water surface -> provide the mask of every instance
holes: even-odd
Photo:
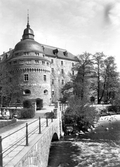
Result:
[[[101,119],[96,126],[95,130],[90,132],[90,133],[76,137],[69,136],[64,138],[60,141],[52,143],[50,151],[50,154],[48,167],[120,167],[120,120],[116,118],[118,117],[113,116],[111,117],[102,117]]]

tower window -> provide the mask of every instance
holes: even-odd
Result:
[[[44,81],[48,80],[47,79],[45,74],[44,77]]]
[[[72,75],[74,75],[74,70],[72,70]]]
[[[62,85],[64,85],[64,80],[62,80]]]
[[[24,81],[28,81],[28,74],[24,74]]]
[[[61,68],[61,73],[64,74],[64,70],[62,69]]]
[[[52,95],[54,95],[54,91],[52,91]]]
[[[54,68],[52,68],[52,74],[54,72]]]
[[[52,86],[54,83],[54,79],[52,79]]]
[[[39,63],[39,60],[35,60],[35,63]]]
[[[45,63],[45,61],[42,61],[43,66]]]
[[[47,95],[48,94],[48,90],[44,90],[44,94]]]

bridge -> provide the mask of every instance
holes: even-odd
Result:
[[[62,134],[62,128],[61,111],[66,108],[64,106],[64,108],[57,104],[54,109],[53,108],[55,114],[55,118],[47,119],[49,118],[38,118],[26,123],[25,125],[20,127],[15,131],[6,136],[0,136],[0,167],[47,167],[48,163],[50,146],[51,146],[51,142],[54,141],[59,140]]]

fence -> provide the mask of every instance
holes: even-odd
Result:
[[[49,123],[53,122],[53,121],[52,117],[51,120],[47,118],[42,122],[41,123],[41,119],[39,116],[39,118],[30,123],[26,123],[25,126],[24,126],[10,134],[2,138],[0,135],[0,167],[2,167],[6,165],[7,165],[8,161],[7,162],[7,163],[3,165],[3,159],[4,159],[13,151],[18,147],[22,145],[22,148],[24,148],[24,147],[29,145],[29,140],[32,135],[36,133],[41,134],[43,129],[49,126]],[[4,143],[5,146],[7,144],[3,142],[5,141],[7,139],[10,138],[12,139],[11,143],[3,149],[3,143]],[[15,138],[16,138],[16,140],[12,140]],[[18,154],[21,150],[17,153]],[[15,134],[19,133],[18,134],[18,135]]]

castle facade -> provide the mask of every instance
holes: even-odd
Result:
[[[44,45],[39,43],[34,40],[34,33],[30,26],[28,21],[27,26],[23,32],[22,40],[15,45],[14,49],[9,49],[11,50],[1,55],[0,70],[0,81],[1,101],[1,105],[7,101],[11,104],[21,104],[25,107],[30,106],[33,101],[36,105],[37,109],[40,109],[42,104],[44,105],[48,105],[52,103],[58,101],[61,96],[61,89],[64,85],[64,84],[70,80],[70,74],[73,73],[72,68],[75,64],[77,62],[77,58],[66,50],[50,46]]]

